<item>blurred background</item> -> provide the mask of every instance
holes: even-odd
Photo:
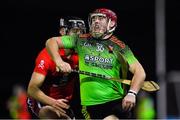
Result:
[[[14,94],[13,92],[15,87],[20,84],[26,91],[34,66],[35,58],[40,50],[45,47],[45,41],[49,38],[58,35],[59,19],[62,16],[78,16],[82,18],[86,21],[86,27],[87,23],[88,14],[98,7],[105,7],[111,9],[118,14],[118,26],[115,33],[122,40],[129,45],[135,55],[143,65],[147,75],[147,80],[152,80],[159,83],[161,88],[160,91],[153,93],[148,93],[140,92],[139,97],[138,95],[139,104],[136,111],[137,118],[149,117],[150,118],[180,118],[180,96],[177,95],[180,90],[180,71],[179,42],[180,14],[179,16],[180,6],[180,2],[177,0],[102,0],[58,0],[5,0],[0,2],[0,30],[1,28],[0,37],[1,67],[0,78],[0,118],[13,118],[9,109],[9,99],[11,99]],[[142,114],[146,111],[147,109],[147,114]],[[146,98],[144,103],[144,97]]]

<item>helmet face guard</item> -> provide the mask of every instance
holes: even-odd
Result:
[[[63,26],[66,30],[66,35],[71,29],[75,29],[73,30],[75,34],[77,30],[79,30],[81,34],[86,33],[86,28],[85,23],[82,19],[74,17],[70,17],[72,18],[65,18],[67,19],[61,18],[60,20],[60,24],[59,24],[61,29]]]
[[[104,32],[104,35],[101,36],[105,36],[109,34],[113,33],[113,32],[115,29],[117,25],[117,18],[116,14],[112,11],[108,9],[102,8],[99,9],[96,9],[94,12],[89,15],[88,22],[90,30],[91,31],[92,18],[95,16],[102,16],[107,18],[108,22],[108,24],[106,30],[107,30],[105,34]],[[113,22],[115,22],[114,26],[111,26],[112,21]]]
[[[69,19],[68,22],[69,23],[68,26],[69,30],[72,29],[79,29],[83,35],[84,32],[85,34],[86,32],[85,22],[82,20]]]

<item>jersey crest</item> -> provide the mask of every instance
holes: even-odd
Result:
[[[42,59],[38,65],[38,68],[44,69],[44,67],[45,61],[43,60]]]

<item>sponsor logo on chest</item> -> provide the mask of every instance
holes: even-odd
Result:
[[[112,58],[105,58],[98,56],[89,55],[85,55],[85,61],[99,62],[102,63],[110,63],[111,64],[113,60]]]
[[[86,47],[95,47],[97,49],[94,49],[98,52],[103,52],[105,49],[103,45],[104,44],[97,43],[93,44],[89,42],[88,43],[87,41],[82,44],[82,45]]]

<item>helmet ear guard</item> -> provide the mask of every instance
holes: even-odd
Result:
[[[115,29],[117,26],[117,25],[115,21],[111,21],[111,20],[110,18],[108,24],[107,29],[108,33],[112,33]]]

